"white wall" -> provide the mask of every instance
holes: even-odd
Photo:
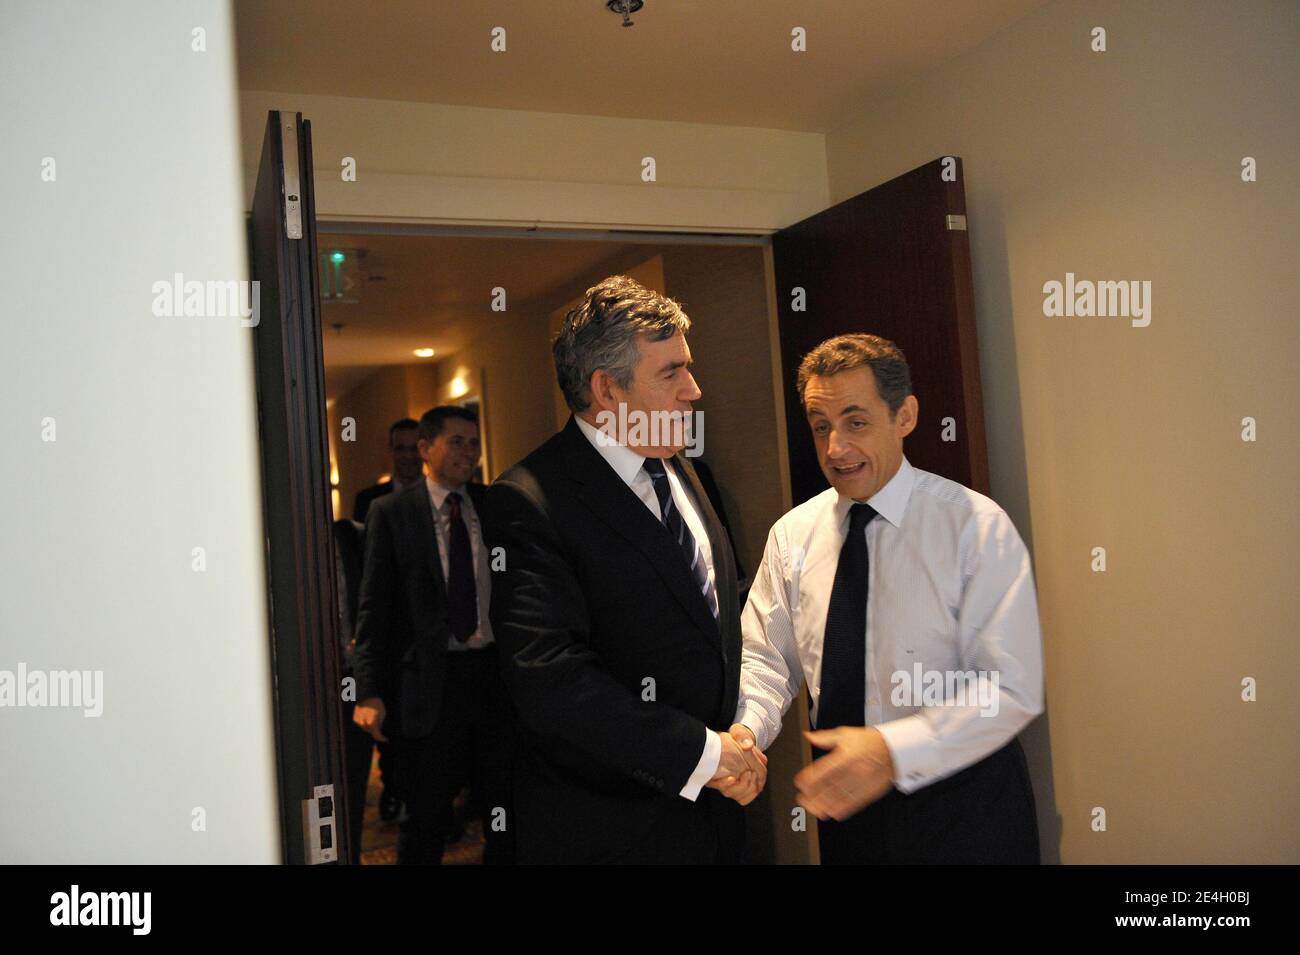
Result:
[[[3,314],[0,498],[6,510],[0,553],[0,668],[103,670],[101,717],[55,708],[0,708],[0,862],[273,862],[279,855],[251,334],[236,318],[158,318],[151,313],[152,283],[178,272],[198,280],[246,279],[232,29],[227,3],[141,5],[29,2],[6,5],[0,48],[5,147],[0,152],[0,308]],[[207,53],[190,51],[193,27],[207,28]],[[195,546],[206,549],[206,573],[190,569]],[[39,178],[45,156],[56,159],[56,182]],[[42,420],[54,417],[56,441],[42,441]],[[191,829],[195,808],[206,810],[206,832]]]
[[[762,233],[796,222],[823,209],[828,198],[823,134],[723,126],[244,90],[240,94],[246,205],[250,204],[261,136],[268,109],[299,111],[312,122],[317,212],[322,221],[434,222],[443,224],[572,227],[612,225],[628,229]],[[345,182],[341,176],[344,156],[357,160],[356,182]],[[642,158],[655,158],[657,181],[641,181]]]
[[[1297,409],[1296,230],[1300,7],[1288,2],[1074,3],[1057,0],[958,58],[871,102],[858,103],[826,137],[833,200],[841,200],[941,155],[963,156],[993,495],[1032,544],[1045,642],[1048,715],[1028,734],[1046,858],[1078,863],[1300,862],[1300,749],[1294,742],[1300,707],[1291,679],[1300,666],[1300,615],[1295,597]],[[1123,318],[1049,318],[1043,314],[1043,284],[1072,271],[1079,279],[1152,281],[1151,324],[1139,329]],[[1089,49],[1094,26],[1107,29],[1107,52]],[[1258,701],[1242,702],[1241,680],[1258,679]],[[1244,156],[1258,161],[1258,182],[1241,181]],[[1242,442],[1242,418],[1258,421],[1258,441]],[[1107,548],[1106,573],[1091,570],[1093,547]],[[1097,807],[1107,810],[1106,832],[1090,825]]]

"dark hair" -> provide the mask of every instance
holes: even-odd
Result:
[[[800,400],[804,401],[806,385],[812,376],[829,376],[866,365],[871,368],[879,394],[888,407],[892,418],[908,395],[912,394],[910,371],[903,352],[892,342],[876,335],[858,333],[838,336],[824,341],[807,354],[800,363],[797,375],[797,387]]]
[[[621,388],[630,387],[639,353],[637,338],[643,334],[653,341],[660,341],[690,330],[690,321],[678,302],[643,286],[625,275],[614,275],[588,289],[580,303],[566,315],[561,329],[552,346],[558,384],[570,409],[579,413],[590,406],[589,386],[592,374],[599,369],[605,370]]]
[[[431,409],[423,414],[418,424],[420,438],[432,443],[443,430],[445,421],[450,418],[454,418],[466,421],[478,426],[478,415],[472,410],[463,406],[443,405]]]
[[[388,433],[388,441],[390,448],[393,443],[393,438],[396,431],[406,429],[418,429],[419,423],[414,419],[407,417],[394,422],[390,427]]]

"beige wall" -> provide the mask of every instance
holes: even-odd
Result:
[[[738,127],[520,111],[244,90],[239,95],[247,198],[250,202],[268,109],[300,110],[312,123],[317,213],[320,220],[415,221],[470,225],[581,226],[614,224],[627,229],[763,232],[792,223],[825,207],[827,191],[824,146],[822,134]],[[657,182],[641,181],[642,159],[648,155],[657,161]],[[350,155],[357,163],[357,181],[343,182],[340,162]]]
[[[0,864],[266,864],[281,861],[281,842],[252,334],[236,316],[157,317],[150,313],[154,281],[247,281],[248,263],[238,155],[233,23],[228,3],[202,0],[188,5],[5,3],[0,49],[4,72],[4,144],[0,151],[0,286],[4,287],[0,496],[8,504],[0,553],[0,669],[101,671],[102,712],[88,717],[78,708],[5,707],[0,716]],[[207,52],[196,56],[188,42],[197,23],[207,28]],[[41,157],[54,159],[57,179],[40,181]]]
[[[553,433],[552,416],[554,380],[547,337],[547,319],[544,311],[513,308],[481,320],[472,343],[438,363],[439,403],[460,403],[471,397],[480,397],[485,455],[485,478],[489,481],[522,458]],[[460,378],[470,390],[462,395],[450,387],[453,380]]]
[[[1054,3],[962,57],[875,102],[855,104],[853,119],[826,137],[832,199],[840,200],[934,158],[954,153],[964,160],[993,492],[1033,547],[1044,632],[1048,710],[1028,739],[1047,857],[1070,862],[1300,862],[1300,758],[1295,736],[1300,710],[1289,680],[1300,667],[1295,576],[1296,351],[1294,207],[1298,192],[1295,47],[1300,8],[1287,3]],[[1071,270],[1080,279],[1152,281],[1152,324],[1138,329],[1122,318],[1045,318],[1042,286]],[[1109,52],[1090,52],[1089,30],[1107,28]],[[1259,679],[1259,702],[1240,702],[1241,680]],[[1259,182],[1241,182],[1243,156],[1258,160]],[[1089,569],[1094,546],[1108,551],[1106,573]],[[1240,439],[1245,416],[1258,420],[1258,442]],[[1107,832],[1091,831],[1093,807],[1107,812]]]

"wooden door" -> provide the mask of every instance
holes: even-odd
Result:
[[[988,473],[961,160],[955,157],[943,157],[833,206],[772,236],[793,501],[798,504],[826,488],[794,380],[801,357],[824,339],[850,332],[869,332],[894,341],[907,357],[921,414],[917,429],[906,439],[905,452],[912,464],[988,494]],[[952,440],[945,440],[943,420],[952,418]],[[795,310],[802,289],[804,310]]]

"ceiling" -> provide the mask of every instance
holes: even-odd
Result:
[[[1043,0],[646,0],[630,29],[599,0],[277,0],[236,0],[238,83],[244,89],[823,132],[832,129],[877,92],[971,48],[1043,4]],[[806,30],[807,53],[791,52],[791,30],[798,25]],[[491,30],[506,28],[506,53],[490,50]]]
[[[322,323],[328,399],[344,393],[381,365],[418,362],[414,349],[434,347],[433,362],[466,346],[485,319],[508,320],[490,308],[493,288],[506,288],[507,313],[526,314],[552,310],[586,289],[578,286],[585,277],[621,262],[638,247],[648,258],[656,245],[618,241],[455,236],[349,235],[322,233],[317,236],[322,263]],[[336,305],[326,298],[331,280],[329,258],[337,250],[344,254],[345,295],[356,302]]]

